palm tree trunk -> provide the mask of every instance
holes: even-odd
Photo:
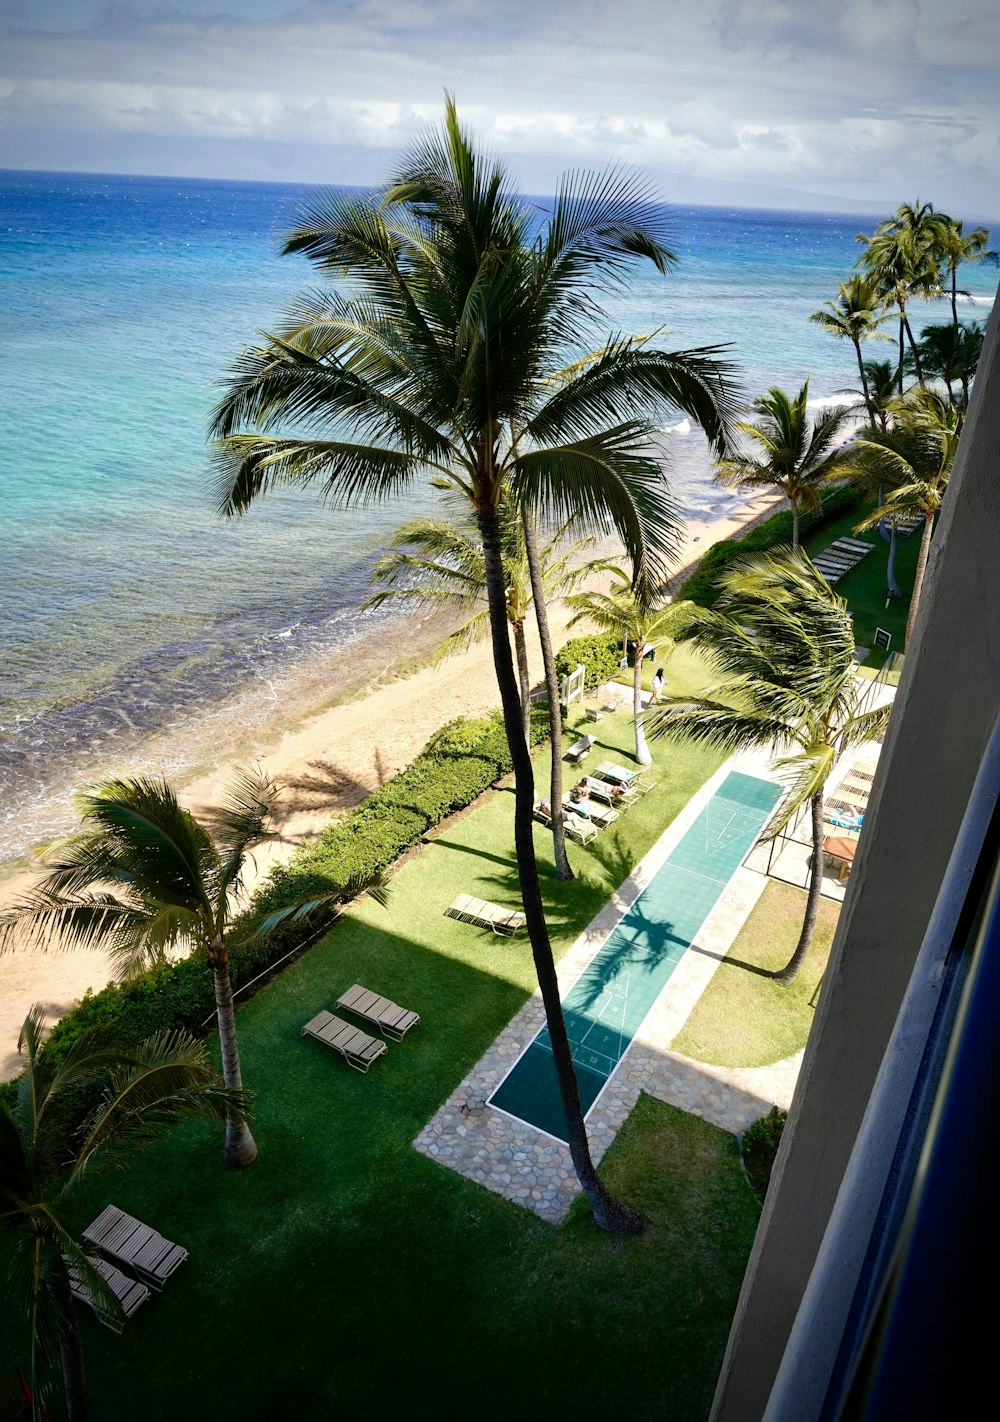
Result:
[[[523,621],[512,623],[517,665],[522,717],[522,725],[525,742],[530,749],[531,740],[530,735],[531,710],[530,691],[530,678],[524,624]]]
[[[534,783],[531,759],[520,731],[517,690],[506,627],[499,524],[495,509],[478,507],[477,514],[482,540],[495,667],[515,778],[515,850],[526,924],[545,1012],[573,1164],[599,1228],[618,1233],[636,1232],[642,1228],[641,1216],[613,1196],[598,1177],[590,1153],[554,963],[545,920],[533,842]],[[559,814],[561,805],[552,804],[553,815]]]
[[[905,351],[905,346],[904,342],[905,334],[905,311],[901,303],[900,305],[899,346],[897,377],[899,394],[903,395],[903,367]]]
[[[858,364],[863,393],[864,402],[872,425],[876,425],[876,412],[872,400],[865,370],[863,356],[859,339],[854,338],[853,343],[855,348]]]
[[[797,550],[799,546],[800,519],[797,501],[793,499],[789,499],[792,517],[792,547],[793,551]]]
[[[893,520],[890,524],[889,542],[890,546],[887,565],[887,587],[888,595],[894,599],[902,596],[895,577],[895,562],[898,540],[898,530],[896,524]]]
[[[956,331],[958,327],[957,304],[957,264],[953,264],[951,270],[951,303],[953,318],[953,326]]]
[[[550,789],[550,804],[554,807],[561,805],[563,792],[561,703],[548,622],[546,601],[538,550],[536,529],[533,514],[526,508],[523,517],[525,548],[532,591],[532,599],[543,663],[545,683],[548,697],[551,756]],[[560,880],[568,881],[574,877],[567,853],[564,827],[561,815],[552,813],[552,830],[555,873]]]
[[[57,1311],[59,1343],[68,1422],[90,1422],[91,1416],[85,1380],[84,1361],[76,1309],[65,1264],[59,1261],[48,1280],[47,1287]],[[32,1377],[32,1391],[36,1391],[35,1379]]]
[[[242,1090],[242,1080],[236,1030],[234,1005],[228,958],[223,940],[220,935],[210,946],[210,963],[213,975],[224,1082],[227,1087]],[[257,1148],[246,1121],[227,1121],[224,1154],[225,1163],[232,1168],[241,1168],[252,1164],[257,1156]]]
[[[907,318],[904,315],[903,320],[907,336],[913,356],[914,362],[914,367],[918,382],[923,385],[923,375],[918,346],[915,340]]]
[[[904,651],[908,646],[918,609],[934,526],[934,514],[925,513],[925,519],[914,577],[914,581],[904,640]]]
[[[810,947],[815,927],[822,888],[823,866],[823,795],[822,790],[811,799],[812,841],[813,845],[812,866],[804,921],[798,942],[792,957],[783,969],[772,974],[775,980],[785,985],[790,984],[798,974]]]
[[[636,761],[641,765],[647,766],[653,763],[646,739],[643,721],[643,712],[641,696],[641,676],[642,654],[644,650],[644,642],[637,640],[635,646],[633,680],[633,699]]]

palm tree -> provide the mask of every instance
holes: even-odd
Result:
[[[253,847],[270,837],[269,818],[278,787],[264,774],[246,769],[238,774],[214,817],[213,833],[180,805],[174,791],[164,780],[141,777],[109,781],[78,797],[85,825],[80,833],[53,846],[47,855],[48,871],[34,891],[0,919],[0,951],[16,944],[26,928],[36,932],[41,947],[107,949],[120,980],[160,963],[177,947],[191,947],[204,954],[213,977],[224,1081],[232,1091],[243,1089],[226,936]],[[245,1119],[227,1120],[224,1159],[233,1168],[253,1163],[258,1150]]]
[[[812,939],[822,886],[824,786],[839,757],[849,748],[883,734],[891,706],[861,711],[862,694],[856,674],[854,626],[844,599],[838,596],[800,550],[750,556],[720,579],[722,593],[713,610],[697,608],[683,637],[711,659],[722,676],[702,697],[671,698],[675,704],[650,714],[651,736],[694,740],[729,753],[770,749],[789,784],[780,809],[767,832],[772,838],[808,804],[810,810],[813,851],[803,928],[791,960],[773,976],[786,985],[798,975]]]
[[[30,1327],[32,1392],[43,1395],[60,1360],[69,1422],[88,1422],[90,1416],[79,1327],[71,1287],[71,1269],[95,1299],[103,1316],[120,1327],[124,1321],[116,1299],[96,1270],[71,1224],[70,1203],[78,1187],[93,1171],[123,1167],[134,1153],[184,1120],[203,1115],[215,1121],[244,1120],[246,1107],[242,1093],[224,1088],[201,1043],[182,1031],[153,1037],[127,1052],[105,1046],[94,1031],[79,1037],[61,1060],[43,1042],[41,1008],[35,1007],[23,1023],[18,1045],[26,1060],[12,1107],[0,1100],[0,1239],[6,1259],[6,1289]]]
[[[892,406],[890,429],[864,431],[855,438],[851,453],[855,475],[887,489],[880,506],[856,527],[858,532],[871,528],[884,519],[921,517],[924,523],[905,633],[905,645],[909,642],[919,605],[936,516],[948,484],[964,418],[964,410],[926,388],[915,388]]]
[[[935,214],[934,239],[938,262],[947,272],[954,328],[959,326],[957,311],[957,269],[962,262],[986,261],[996,264],[1000,261],[1000,254],[994,250],[988,250],[989,234],[985,228],[977,228],[965,234],[962,221],[939,212]]]
[[[968,405],[970,383],[975,375],[984,342],[983,328],[977,324],[956,323],[931,325],[923,328],[919,348],[923,367],[928,376],[940,378],[947,386],[950,399],[954,402],[953,384],[960,385],[962,405]]]
[[[366,609],[405,599],[422,608],[472,614],[436,648],[435,658],[441,660],[487,637],[490,629],[483,553],[474,521],[467,518],[462,522],[424,517],[413,520],[399,528],[391,539],[392,550],[375,562],[370,581],[386,585],[363,604]],[[518,672],[525,739],[530,741],[530,680],[525,628],[533,600],[524,523],[519,511],[506,499],[501,503],[500,518],[506,614],[513,639]],[[581,572],[573,563],[593,539],[579,540],[567,547],[563,546],[568,525],[564,523],[539,551],[545,598],[557,597],[580,582]]]
[[[825,483],[835,476],[845,457],[837,443],[850,417],[850,411],[842,407],[833,407],[822,412],[810,427],[807,415],[808,378],[795,397],[776,387],[754,401],[752,409],[761,418],[755,423],[739,423],[736,428],[751,440],[750,452],[733,454],[717,463],[715,477],[719,483],[746,489],[779,488],[789,501],[792,514],[792,547],[798,548],[800,512],[817,510],[821,505],[821,491]]]
[[[937,215],[931,203],[920,204],[919,200],[914,204],[902,204],[893,218],[880,224],[873,235],[859,234],[856,240],[865,246],[865,251],[858,264],[866,269],[886,305],[895,305],[899,316],[899,354],[897,377],[900,394],[902,390],[905,339],[909,342],[918,381],[922,382],[923,374],[919,354],[907,314],[907,304],[914,298],[928,299],[940,292],[940,274],[937,262]]]
[[[634,643],[633,700],[636,760],[641,766],[653,763],[644,732],[641,692],[641,667],[647,648],[657,645],[664,648],[663,656],[668,655],[673,642],[688,624],[694,604],[688,601],[658,607],[639,592],[625,570],[613,563],[595,562],[590,565],[590,573],[611,573],[612,584],[609,592],[588,591],[566,597],[567,604],[576,610],[569,626],[585,620],[618,637],[625,644]]]
[[[478,152],[461,126],[449,95],[443,129],[431,132],[408,150],[388,187],[369,196],[327,192],[312,201],[284,246],[349,284],[346,293],[303,297],[277,336],[243,354],[216,412],[220,509],[234,516],[277,485],[313,484],[331,500],[357,505],[396,496],[428,472],[440,474],[467,497],[477,517],[485,565],[493,655],[515,775],[515,849],[527,925],[548,1023],[574,1164],[600,1226],[619,1230],[639,1227],[638,1217],[611,1197],[596,1175],[587,1142],[543,910],[532,836],[533,779],[507,631],[500,520],[501,495],[555,523],[577,514],[587,525],[611,522],[646,585],[654,585],[676,541],[677,520],[654,453],[656,422],[669,407],[682,409],[701,424],[720,453],[726,448],[734,390],[719,348],[671,353],[623,336],[565,370],[565,351],[592,350],[606,292],[617,290],[636,261],[650,261],[663,274],[675,261],[665,242],[664,213],[637,180],[619,171],[564,180],[545,219],[514,194],[503,164]]]
[[[857,273],[846,283],[838,283],[838,300],[825,302],[822,309],[812,314],[809,318],[831,334],[851,341],[856,354],[865,406],[872,424],[876,422],[876,410],[871,398],[861,342],[870,339],[886,340],[890,339],[878,329],[888,318],[873,280],[867,276]]]

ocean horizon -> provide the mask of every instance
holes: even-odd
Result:
[[[209,490],[208,415],[228,366],[317,275],[302,258],[277,258],[278,241],[311,185],[0,170],[0,287],[7,319],[0,357],[12,445],[2,471],[0,650],[5,670],[0,697],[0,860],[11,860],[72,821],[68,788],[100,772],[145,769],[184,774],[222,732],[209,713],[226,705],[228,734],[253,738],[255,715],[272,717],[285,685],[390,628],[390,613],[360,613],[372,562],[401,521],[435,508],[435,493],[422,487],[395,503],[347,513],[327,511],[309,494],[282,493],[231,524],[216,515]],[[608,332],[659,332],[671,348],[731,343],[748,399],[774,385],[797,390],[808,375],[814,405],[843,401],[857,378],[853,349],[807,320],[854,268],[857,233],[874,228],[873,215],[674,206],[669,209],[680,266],[668,277],[642,273],[616,299]],[[680,416],[664,429],[672,491],[687,517],[711,518],[736,511],[744,500],[714,486],[704,439]],[[995,272],[973,266],[963,271],[967,319],[987,317],[996,289]],[[947,303],[936,301],[917,313],[917,326],[949,317]],[[150,738],[172,735],[169,763],[149,757]],[[894,346],[871,343],[871,357],[892,359]]]

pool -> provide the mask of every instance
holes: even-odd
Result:
[[[775,782],[731,771],[562,1001],[585,1117],[614,1072],[665,985],[754,843],[783,791]],[[567,1131],[546,1027],[541,1029],[488,1100],[491,1106],[564,1142]]]

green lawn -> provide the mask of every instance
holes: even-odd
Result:
[[[757,1218],[757,1205],[740,1169],[733,1138],[655,1102],[643,1099],[603,1166],[604,1173],[651,1221],[643,1237],[625,1240],[601,1237],[581,1208],[558,1230],[415,1153],[411,1140],[524,1000],[534,981],[527,941],[501,939],[443,917],[443,909],[459,890],[516,903],[511,847],[512,794],[501,789],[401,866],[387,912],[367,902],[238,1012],[244,1075],[254,1094],[259,1163],[242,1175],[221,1167],[220,1140],[206,1127],[188,1127],[141,1155],[124,1175],[91,1183],[77,1210],[80,1225],[110,1199],[185,1245],[192,1258],[136,1318],[132,1339],[118,1340],[85,1315],[83,1325],[95,1418],[142,1417],[144,1422],[222,1417],[326,1419],[343,1409],[401,1409],[407,1418],[497,1418],[549,1409],[570,1416],[627,1407],[637,1416],[705,1418]],[[561,953],[719,761],[701,750],[656,747],[658,786],[590,849],[570,846],[577,879],[562,885],[553,878],[549,837],[539,828],[536,839],[556,950]],[[357,980],[422,1013],[420,1025],[364,1077],[299,1032],[302,1023]],[[627,758],[631,721],[621,712],[595,726],[598,753]],[[0,1374],[27,1351],[23,1335],[0,1303]]]
[[[767,1065],[790,1056],[805,1045],[815,1010],[809,1003],[825,968],[841,906],[829,900],[821,899],[814,939],[802,970],[793,983],[785,987],[764,974],[787,963],[799,938],[807,897],[803,890],[771,880],[671,1048],[695,1059],[722,1066],[747,1067]]]
[[[873,543],[876,547],[860,564],[837,582],[836,591],[847,599],[849,609],[854,619],[857,644],[871,649],[866,661],[867,666],[880,668],[886,656],[885,651],[874,646],[874,633],[877,626],[892,634],[891,652],[902,652],[910,594],[913,584],[922,526],[916,527],[910,535],[898,538],[895,572],[903,597],[892,600],[886,609],[887,584],[886,579],[889,547],[876,528],[859,535],[853,535],[853,528],[873,506],[865,506],[823,527],[820,531],[804,540],[803,548],[813,558],[843,535],[857,536]]]

